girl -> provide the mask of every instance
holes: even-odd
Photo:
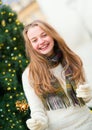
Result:
[[[92,114],[91,114],[89,109],[86,105],[86,101],[87,102],[92,99],[91,90],[89,86],[86,82],[85,77],[83,70],[83,65],[81,60],[78,55],[75,54],[67,45],[61,37],[52,26],[47,23],[39,20],[35,20],[24,28],[23,34],[25,41],[25,45],[27,56],[29,57],[30,61],[29,65],[27,67],[23,73],[22,77],[23,87],[31,112],[31,118],[26,121],[27,126],[31,130],[91,130],[92,128]]]

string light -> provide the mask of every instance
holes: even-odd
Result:
[[[15,27],[14,30],[17,30],[17,27]]]
[[[13,20],[10,18],[7,20],[10,22]]]
[[[30,61],[26,60],[26,64],[27,63]]]
[[[10,31],[7,29],[4,31],[7,33]]]
[[[12,79],[8,80],[12,82]]]
[[[19,64],[20,63],[23,61],[19,60]]]
[[[11,105],[7,104],[6,103],[6,107],[9,107]]]
[[[16,37],[13,37],[13,41],[16,41]],[[14,50],[16,50],[15,48]]]
[[[12,114],[15,115],[16,115],[14,111]]]
[[[7,59],[6,61],[5,59],[5,63],[8,63]]]
[[[9,112],[12,110],[8,109],[8,113]]]
[[[10,118],[6,118],[7,122],[9,119]]]
[[[16,87],[14,87],[14,90],[16,90]]]
[[[10,91],[11,89],[11,87],[9,87],[8,86],[7,91]]]
[[[11,66],[11,63],[8,63],[8,66]]]
[[[7,79],[9,78],[5,78],[5,81],[9,80]]]
[[[19,54],[17,55],[20,57],[23,55]]]
[[[9,122],[14,122],[11,120],[9,120]]]
[[[14,53],[11,53],[11,56],[14,56]]]
[[[17,47],[14,47],[14,50],[17,50]]]
[[[8,87],[10,84],[11,83],[7,83]]]
[[[14,97],[11,96],[8,98],[12,99]]]
[[[14,74],[16,71],[17,70],[13,70]]]
[[[7,72],[2,72],[3,75],[7,74],[5,73]]]
[[[14,77],[14,74],[12,74],[12,77]]]

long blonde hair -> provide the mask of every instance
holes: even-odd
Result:
[[[32,80],[35,91],[38,95],[40,95],[46,92],[53,92],[54,90],[51,84],[50,80],[52,75],[51,75],[49,67],[45,58],[40,54],[34,50],[31,44],[29,39],[28,38],[27,33],[29,29],[30,28],[34,28],[32,27],[38,26],[42,29],[50,36],[56,41],[57,41],[58,46],[62,52],[63,56],[63,59],[66,61],[67,65],[71,67],[73,71],[73,79],[77,82],[75,83],[81,82],[82,84],[85,80],[84,74],[83,71],[83,65],[81,60],[79,56],[74,53],[67,45],[65,42],[52,26],[47,23],[43,21],[37,20],[35,20],[30,24],[26,26],[25,27],[23,33],[24,38],[25,42],[26,53],[30,60],[29,68],[30,68],[29,74],[30,80]]]

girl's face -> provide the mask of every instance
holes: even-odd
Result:
[[[49,56],[55,52],[52,51],[54,51],[53,47],[54,49],[54,41],[52,37],[50,36],[38,26],[34,26],[36,27],[29,28],[27,35],[31,43],[33,48],[39,53],[44,55]]]

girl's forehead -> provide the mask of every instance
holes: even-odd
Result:
[[[32,38],[37,36],[38,35],[39,35],[44,32],[45,32],[42,28],[38,26],[33,26],[35,27],[30,27],[27,33],[28,37]]]

